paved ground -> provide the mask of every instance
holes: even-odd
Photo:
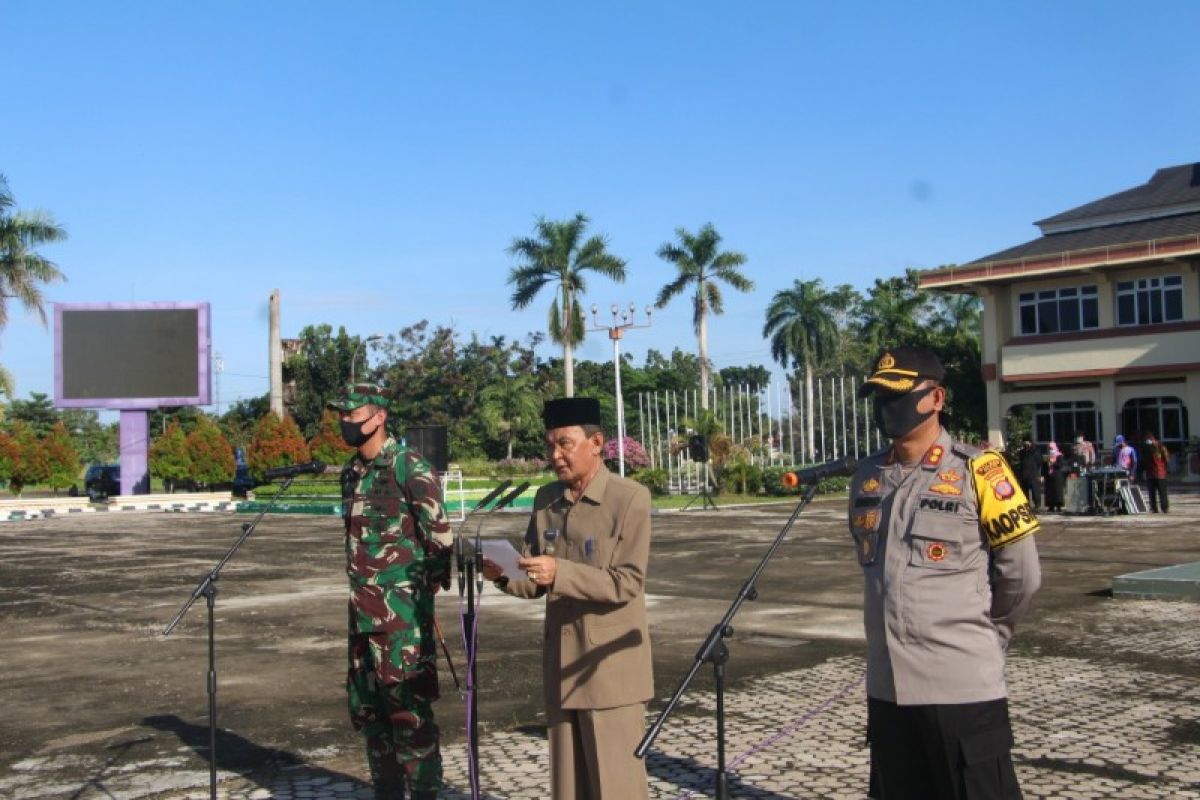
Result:
[[[157,800],[207,796],[206,608],[198,603],[171,637],[160,632],[249,520],[229,514],[111,513],[0,523],[0,709],[0,797]],[[1028,798],[1200,798],[1200,604],[1111,600],[1106,593],[1115,574],[1200,559],[1200,495],[1176,495],[1170,516],[1096,518],[1049,516],[1039,539],[1046,579],[1036,610],[1017,635],[1009,667],[1018,770]],[[360,743],[346,723],[342,695],[344,601],[337,520],[302,516],[269,517],[224,570],[217,602],[218,759],[223,798],[366,798]],[[734,796],[758,798],[863,797],[866,780],[860,580],[837,502],[817,502],[807,511],[759,583],[760,599],[742,607],[731,644],[728,747]],[[649,587],[659,698],[668,698],[693,662],[696,649],[729,604],[792,509],[783,506],[657,516]],[[491,798],[541,798],[547,795],[538,662],[540,605],[484,591],[480,660],[483,789]],[[648,760],[655,798],[709,797],[715,753],[711,675],[706,667],[663,730]],[[437,707],[446,737],[447,798],[466,798],[462,705],[443,669],[443,698]],[[461,672],[456,592],[440,603],[439,616]],[[485,533],[516,537],[524,519],[514,515],[488,521]]]

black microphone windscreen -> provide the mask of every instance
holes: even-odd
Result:
[[[521,494],[529,488],[530,483],[527,481],[519,485],[501,500],[497,504],[494,510],[497,510],[510,504]]]
[[[490,492],[477,502],[473,510],[478,510],[485,507],[489,504],[506,489],[512,484],[511,479],[505,479]]]

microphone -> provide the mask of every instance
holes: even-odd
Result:
[[[801,484],[815,483],[829,477],[843,477],[852,475],[856,469],[858,461],[856,457],[847,457],[793,472],[788,472],[783,475],[782,482],[787,488],[793,488]]]
[[[485,507],[489,504],[506,489],[511,485],[512,479],[505,479],[483,498],[475,504],[470,513],[474,513]]]
[[[495,511],[501,509],[509,505],[516,500],[516,498],[526,491],[530,487],[530,482],[526,481],[519,485],[497,503],[495,507],[490,510]]]
[[[326,465],[318,459],[309,463],[293,465],[275,468],[265,471],[264,478],[268,481],[279,478],[288,478],[306,474],[319,474],[325,471]]]

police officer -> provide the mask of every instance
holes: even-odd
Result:
[[[415,451],[399,444],[385,429],[391,395],[375,384],[349,384],[339,399],[328,404],[339,411],[342,438],[357,451],[342,470],[342,488],[347,568],[350,583],[347,693],[352,726],[366,735],[368,763],[378,800],[403,800],[407,788],[410,798],[435,799],[443,777],[438,732],[431,705],[439,694],[433,621],[435,591],[449,585],[452,536],[440,500],[440,486],[428,463]]]
[[[864,575],[864,617],[867,640],[868,735],[877,796],[883,800],[973,800],[1021,797],[1010,755],[1012,740],[1004,675],[1005,649],[1041,582],[1034,536],[1039,524],[1005,459],[999,453],[954,442],[938,419],[946,401],[943,365],[929,349],[904,346],[884,351],[859,395],[873,398],[875,424],[893,444],[861,462],[850,487],[849,522]]]

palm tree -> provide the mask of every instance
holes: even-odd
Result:
[[[675,265],[678,271],[677,277],[660,290],[656,302],[657,308],[664,308],[669,301],[694,282],[696,288],[693,303],[693,321],[698,340],[698,352],[700,364],[700,394],[701,408],[708,410],[711,366],[707,353],[707,313],[720,314],[724,311],[721,290],[714,280],[720,280],[742,292],[753,290],[753,283],[737,269],[748,261],[744,254],[734,251],[720,252],[718,247],[722,239],[711,223],[707,223],[695,235],[681,227],[676,229],[677,243],[664,243],[657,252],[659,257]]]
[[[490,435],[498,435],[504,439],[507,449],[507,458],[512,459],[514,442],[520,434],[537,429],[542,408],[541,399],[534,386],[532,376],[519,375],[490,384],[480,395],[481,417]]]
[[[916,270],[908,269],[904,277],[877,278],[860,307],[861,321],[860,339],[863,345],[874,351],[907,343],[915,344],[924,342],[927,335],[926,327],[929,321],[929,293],[919,288],[919,276]]]
[[[68,234],[48,214],[39,211],[27,212],[11,211],[15,203],[4,176],[0,173],[0,329],[8,322],[7,303],[8,298],[17,298],[27,310],[36,311],[45,325],[46,319],[42,295],[39,284],[66,279],[55,264],[32,250],[35,246],[64,240]]]
[[[803,369],[805,381],[806,437],[809,462],[815,460],[815,449],[813,407],[813,380],[815,368],[828,360],[838,347],[839,333],[831,302],[838,293],[829,293],[820,278],[809,281],[795,280],[791,288],[776,292],[766,310],[763,337],[771,340],[772,357],[785,368]]]
[[[508,281],[514,288],[511,298],[513,309],[520,309],[528,306],[543,287],[551,283],[557,284],[558,294],[550,308],[548,330],[551,339],[562,345],[564,362],[565,396],[574,397],[574,375],[573,348],[584,338],[584,319],[579,298],[586,290],[583,272],[591,270],[619,282],[624,281],[626,262],[608,252],[606,237],[596,234],[580,244],[590,219],[582,213],[577,213],[573,219],[559,222],[539,217],[535,225],[535,237],[515,238],[507,252],[525,262],[511,270]]]

